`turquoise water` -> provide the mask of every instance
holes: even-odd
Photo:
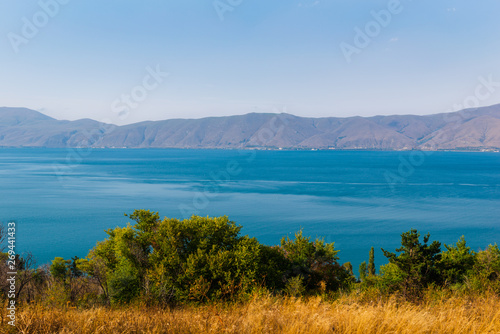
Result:
[[[214,216],[225,215],[243,226],[243,232],[267,244],[277,244],[282,236],[303,228],[305,235],[324,237],[327,242],[335,242],[342,262],[351,261],[355,268],[368,257],[369,248],[375,245],[377,264],[385,263],[379,247],[393,250],[398,246],[401,233],[412,228],[431,233],[431,239],[453,244],[462,234],[474,249],[485,248],[489,243],[500,242],[500,153],[484,153],[439,152],[428,155],[412,152],[290,151],[182,150],[156,150],[98,149],[87,151],[60,149],[0,149],[0,182],[1,188],[0,221],[16,220],[18,251],[31,251],[42,265],[57,256],[68,258],[75,255],[83,257],[96,242],[107,237],[103,230],[117,226],[125,226],[129,220],[123,215],[137,209],[151,209],[163,216],[183,218],[193,214]]]

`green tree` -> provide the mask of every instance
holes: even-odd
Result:
[[[359,267],[360,281],[365,282],[368,275],[368,271],[366,261],[363,261],[360,265]]]
[[[374,255],[374,247],[372,247],[369,253],[369,260],[368,269],[368,273],[370,276],[374,276],[376,273]]]
[[[71,258],[71,262],[69,267],[70,271],[72,277],[77,278],[82,276],[83,274],[81,270],[79,269],[77,264],[79,259],[79,257],[77,256],[75,256]]]
[[[419,241],[420,235],[417,230],[412,229],[408,232],[401,234],[401,247],[395,250],[401,254],[392,253],[382,249],[383,253],[388,259],[390,263],[396,265],[402,273],[404,278],[400,287],[405,297],[411,299],[415,299],[421,296],[422,290],[430,283],[439,281],[439,273],[437,264],[440,259],[440,248],[441,244],[437,241],[433,241],[429,246],[428,244],[430,233],[423,237],[424,244]]]
[[[55,257],[51,264],[50,268],[50,272],[52,276],[56,279],[63,281],[65,281],[68,276],[69,276],[70,272],[69,266],[70,266],[71,261],[69,260],[64,260],[64,258],[60,257]]]
[[[287,274],[291,268],[291,263],[284,255],[279,246],[274,246],[260,245],[260,251],[259,268],[257,277],[261,280],[262,286],[264,286],[274,293],[284,289],[287,278]]]
[[[475,253],[466,244],[464,236],[462,236],[455,245],[443,245],[447,249],[441,253],[440,268],[442,278],[445,284],[451,284],[462,283],[466,277],[467,273],[474,267],[475,261]]]
[[[150,258],[151,268],[148,273],[151,289],[156,299],[166,302],[178,300],[209,300],[223,298],[233,298],[239,293],[251,290],[258,280],[257,274],[259,270],[260,246],[256,239],[239,235],[241,228],[225,216],[216,218],[194,216],[189,219],[181,221],[177,219],[165,219],[155,227],[151,237],[152,252]]]
[[[78,267],[88,275],[97,280],[104,291],[109,291],[109,296],[112,302],[128,302],[140,296],[153,303],[172,303],[191,300],[202,301],[223,298],[231,298],[254,288],[259,280],[261,246],[256,239],[239,235],[241,228],[226,217],[211,218],[194,216],[189,219],[182,220],[166,218],[160,221],[158,214],[145,210],[137,210],[129,216],[135,223],[126,227],[107,230],[109,238],[97,244],[85,260],[78,260]],[[268,258],[273,256],[272,252],[266,249]]]
[[[339,251],[334,249],[334,243],[325,243],[323,239],[317,239],[311,242],[311,238],[303,236],[302,230],[294,234],[296,239],[291,239],[287,236],[282,238],[280,248],[284,255],[291,263],[291,268],[288,274],[289,278],[301,275],[302,279],[307,290],[313,290],[317,288],[322,284],[326,284],[325,288],[328,290],[336,290],[344,286],[355,279],[347,270],[337,262],[339,258],[337,255]]]
[[[77,267],[83,274],[90,278],[101,288],[105,302],[109,300],[108,278],[110,270],[107,266],[104,260],[100,257],[96,256],[95,249],[97,246],[89,252],[87,258],[83,259],[78,259],[76,262]]]
[[[119,260],[119,255],[116,251],[116,245],[115,234],[112,229],[105,231],[111,236],[103,241],[98,242],[94,248],[90,250],[86,258],[84,259],[79,259],[76,261],[78,269],[82,271],[86,275],[90,277],[101,287],[105,300],[109,302],[110,296],[110,291],[109,287],[114,275],[118,271],[120,264],[125,262]]]
[[[395,263],[389,263],[381,266],[379,271],[379,275],[375,281],[375,283],[379,291],[385,294],[390,294],[395,292],[399,290],[404,283],[406,275],[399,268]]]

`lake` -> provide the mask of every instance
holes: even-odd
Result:
[[[243,226],[242,232],[266,244],[278,244],[281,237],[301,229],[309,236],[324,238],[338,249],[341,263],[350,261],[356,269],[361,261],[367,261],[370,247],[375,246],[377,266],[385,262],[380,247],[393,251],[400,243],[400,234],[412,228],[431,233],[431,239],[453,244],[464,234],[468,244],[476,250],[500,241],[500,154],[481,152],[433,152],[331,151],[262,151],[145,149],[97,149],[89,150],[24,148],[20,149],[0,149],[0,183],[1,187],[0,220],[4,223],[13,219],[17,224],[17,252],[32,251],[40,264],[47,263],[56,256],[67,258],[74,256],[84,257],[96,242],[105,238],[105,229],[126,225],[129,220],[123,215],[137,209],[148,209],[159,212],[161,216],[185,218],[193,214],[213,216],[227,215],[230,219]]]

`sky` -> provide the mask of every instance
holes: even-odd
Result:
[[[0,0],[0,106],[31,108],[58,119],[72,120],[86,118],[117,124],[125,124],[148,120],[233,115],[254,112],[285,112],[300,116],[317,117],[333,116],[338,117],[401,114],[429,114],[500,103],[500,1],[440,0],[366,0],[136,0],[58,0],[22,1]]]

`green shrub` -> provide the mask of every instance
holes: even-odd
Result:
[[[260,245],[260,250],[259,269],[258,276],[261,281],[259,284],[274,292],[281,291],[285,286],[287,279],[287,274],[290,272],[292,263],[285,257],[279,246],[272,246]]]
[[[470,249],[472,248],[466,246],[466,242],[464,236],[462,236],[455,245],[445,245],[446,251],[441,252],[441,257],[439,265],[440,274],[443,282],[448,285],[451,285],[463,282],[468,272],[474,267],[475,261],[475,253]]]
[[[390,294],[400,289],[400,287],[404,284],[405,278],[405,274],[395,263],[390,263],[381,266],[379,272],[381,273],[373,280],[373,284],[384,294]]]
[[[479,292],[483,292],[487,290],[492,290],[496,292],[500,292],[500,248],[496,245],[489,245],[487,249],[480,251],[475,254],[475,262],[473,268],[468,271],[466,283],[472,290]]]
[[[70,273],[69,268],[69,266],[71,262],[70,260],[65,260],[61,257],[55,257],[50,267],[50,272],[52,276],[56,279],[63,281],[64,281],[69,274]]]
[[[295,297],[299,297],[303,295],[305,293],[304,278],[300,275],[289,278],[285,285],[284,292],[287,296]]]
[[[108,230],[109,239],[99,243],[89,254],[87,259],[78,261],[80,269],[98,280],[105,291],[109,285],[109,294],[112,300],[118,302],[129,302],[141,294],[146,301],[157,303],[172,303],[190,301],[204,301],[216,299],[232,299],[242,291],[249,291],[258,283],[259,263],[261,247],[256,239],[239,235],[241,228],[226,217],[212,218],[194,216],[187,220],[169,219],[160,220],[158,214],[143,210],[139,210],[128,216],[137,223],[123,228]]]
[[[111,276],[109,280],[110,295],[111,301],[115,304],[129,303],[133,300],[139,295],[140,291],[140,282],[139,278],[135,275],[124,271],[118,271]]]
[[[282,238],[280,248],[281,252],[290,263],[290,268],[286,275],[287,279],[292,277],[301,276],[307,291],[313,291],[318,289],[323,285],[325,290],[335,291],[341,288],[346,287],[355,280],[348,270],[337,262],[339,258],[337,255],[339,251],[334,249],[334,243],[325,243],[323,239],[317,239],[313,241],[308,237],[303,236],[302,230],[295,234],[295,239],[291,239],[287,237]]]

